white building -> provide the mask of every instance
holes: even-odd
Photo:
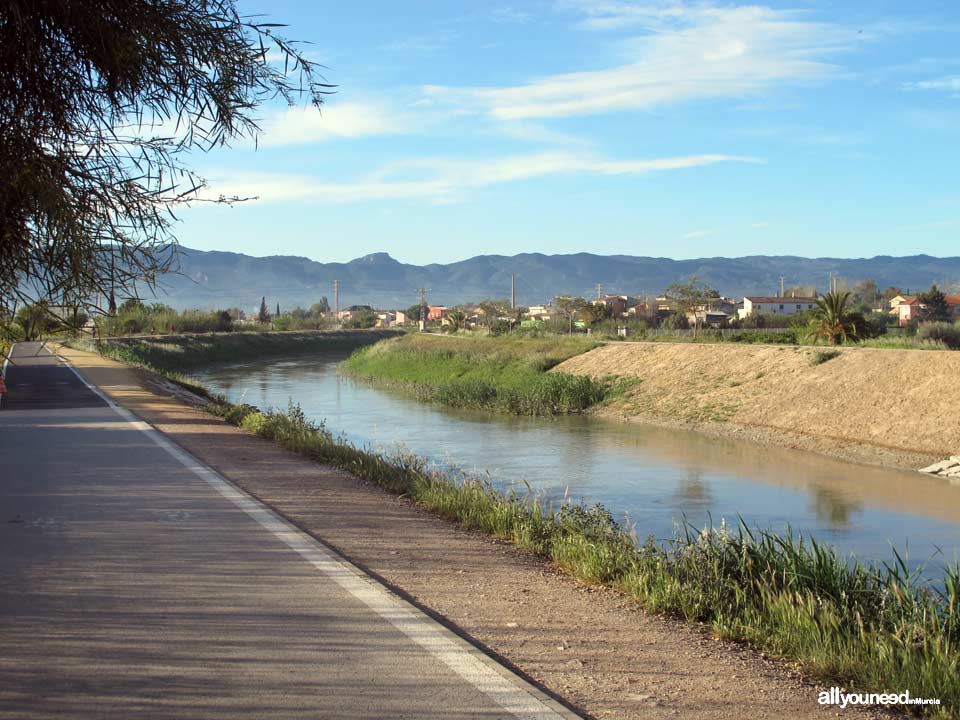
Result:
[[[743,308],[738,309],[738,315],[740,319],[756,314],[792,315],[816,308],[816,297],[744,297]]]

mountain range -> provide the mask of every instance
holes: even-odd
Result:
[[[779,290],[781,275],[787,287],[799,285],[827,289],[831,273],[852,282],[872,278],[881,289],[891,286],[915,290],[928,288],[931,283],[954,284],[960,279],[960,257],[937,258],[926,255],[851,259],[780,256],[717,257],[680,260],[622,255],[604,256],[587,253],[560,255],[525,253],[512,256],[482,255],[449,264],[414,265],[402,263],[383,252],[367,255],[345,263],[324,263],[297,256],[253,257],[237,253],[180,248],[179,272],[163,276],[156,298],[179,309],[238,307],[250,311],[265,297],[271,309],[278,303],[284,308],[311,305],[325,295],[333,305],[333,282],[339,279],[341,307],[362,303],[384,308],[405,308],[417,302],[419,288],[426,288],[430,304],[452,304],[510,296],[511,272],[516,276],[517,305],[541,304],[562,293],[594,297],[599,283],[606,294],[657,294],[670,284],[694,275],[726,296],[773,295]]]

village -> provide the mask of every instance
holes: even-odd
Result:
[[[741,299],[726,297],[702,287],[691,292],[695,284],[679,287],[688,291],[648,296],[621,294],[600,294],[592,301],[582,297],[560,296],[548,302],[523,306],[509,299],[450,305],[433,304],[415,305],[407,309],[378,309],[368,305],[352,305],[334,313],[338,324],[360,327],[395,328],[432,325],[454,330],[468,330],[499,326],[505,329],[564,329],[589,333],[593,325],[604,322],[615,324],[618,335],[625,337],[637,329],[679,331],[701,328],[738,330],[755,329],[776,330],[794,325],[816,308],[818,297],[808,289],[787,291],[768,296],[746,296]],[[960,319],[960,293],[944,294],[934,285],[929,291],[909,294],[893,287],[882,293],[874,291],[873,299],[851,290],[851,308],[876,325],[891,328],[910,328],[928,317],[928,303],[924,301],[929,292],[941,297],[947,311],[935,318],[949,322]]]

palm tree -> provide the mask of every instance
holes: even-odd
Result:
[[[456,310],[449,313],[446,318],[447,320],[447,329],[451,332],[456,332],[466,327],[466,316],[464,312],[460,310]]]
[[[833,345],[839,345],[846,340],[857,337],[857,331],[852,312],[847,306],[851,295],[849,291],[831,291],[817,298],[809,335],[816,339],[823,338]]]

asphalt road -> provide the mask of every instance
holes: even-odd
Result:
[[[572,718],[568,711],[239,491],[143,423],[107,403],[39,345],[17,344],[7,377],[9,396],[0,416],[0,718]]]

